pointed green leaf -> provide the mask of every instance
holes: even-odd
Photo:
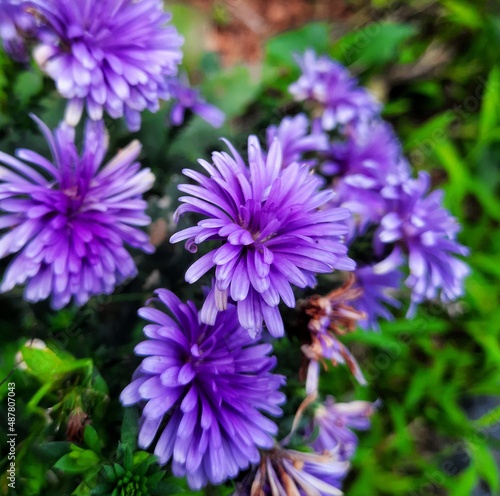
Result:
[[[95,429],[90,425],[86,425],[84,432],[84,440],[86,445],[96,453],[100,453],[101,449],[101,443],[98,435]]]
[[[130,447],[133,451],[137,448],[138,426],[138,413],[137,408],[133,407],[129,407],[124,409],[124,415],[121,428],[121,443]]]
[[[489,140],[491,135],[500,121],[500,71],[499,67],[493,67],[490,73],[483,92],[481,110],[479,122],[479,142],[485,142]]]

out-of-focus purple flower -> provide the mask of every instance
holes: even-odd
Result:
[[[0,288],[1,292],[10,291],[15,285],[27,282],[24,294],[26,300],[34,302],[51,297],[51,307],[58,309],[67,305],[73,296],[77,304],[82,305],[93,295],[112,292],[115,285],[136,274],[136,266],[123,244],[138,248],[148,253],[153,251],[146,234],[135,227],[149,224],[150,218],[144,213],[147,206],[141,195],[152,187],[154,177],[149,169],[142,169],[136,160],[142,147],[135,140],[105,165],[101,167],[107,148],[107,136],[102,122],[88,121],[85,132],[83,152],[80,157],[74,144],[74,129],[64,124],[57,129],[54,136],[40,120],[35,118],[51,150],[52,162],[30,150],[24,149],[17,150],[17,157],[25,163],[0,151],[0,160],[5,166],[0,167],[0,192],[1,208],[0,227],[9,229],[0,237],[0,258],[13,253],[18,253],[9,266]]]
[[[203,321],[213,323],[217,312],[226,309],[228,296],[237,302],[240,323],[254,336],[261,332],[263,319],[272,336],[281,336],[285,332],[278,306],[281,299],[291,308],[296,304],[291,284],[302,288],[316,285],[316,273],[328,273],[335,269],[354,270],[354,262],[346,256],[347,250],[340,237],[347,231],[342,221],[349,217],[349,210],[328,206],[333,190],[319,191],[321,179],[310,171],[308,166],[294,163],[283,169],[280,142],[273,141],[265,162],[257,137],[251,136],[248,144],[249,168],[230,143],[226,142],[233,155],[216,152],[212,155],[214,166],[203,160],[198,161],[210,177],[188,169],[183,172],[200,185],[182,185],[178,188],[189,195],[179,198],[182,203],[176,213],[177,218],[188,211],[205,217],[197,225],[179,232],[171,238],[171,243],[187,239],[186,247],[194,251],[204,241],[220,241],[222,245],[203,256],[188,269],[185,279],[192,284],[215,266],[215,286],[205,303],[202,313]]]
[[[369,122],[362,122],[349,126],[346,131],[347,139],[343,142],[334,142],[327,153],[327,160],[322,166],[322,173],[336,175],[335,186],[336,196],[334,200],[336,205],[348,208],[352,213],[349,239],[358,234],[363,233],[370,224],[379,223],[381,218],[387,213],[387,197],[395,187],[399,185],[410,178],[410,171],[407,162],[402,159],[401,148],[399,141],[388,124],[380,120]]]
[[[456,234],[461,229],[457,222],[442,205],[443,191],[436,190],[427,195],[430,184],[430,176],[422,170],[417,179],[407,180],[399,189],[399,193],[388,214],[383,217],[378,234],[379,241],[383,243],[400,243],[408,253],[410,274],[406,281],[407,286],[412,290],[412,304],[409,313],[413,314],[416,304],[435,298],[439,295],[442,301],[446,302],[455,300],[463,294],[465,278],[470,270],[467,264],[457,258],[456,255],[468,255],[468,249],[456,241]]]
[[[329,396],[323,405],[319,406],[315,411],[311,427],[311,432],[317,429],[318,433],[317,438],[313,441],[311,445],[314,450],[321,453],[334,451],[341,460],[350,460],[354,454],[357,446],[358,441],[357,437],[351,429],[364,430],[369,429],[371,424],[370,419],[374,412],[377,405],[373,403],[365,401],[354,401],[347,403],[336,403],[333,397]]]
[[[280,405],[285,401],[285,396],[277,390],[285,383],[285,377],[269,372],[276,364],[276,358],[267,356],[272,350],[271,344],[257,344],[239,324],[235,307],[231,304],[226,311],[219,314],[213,326],[200,323],[198,311],[192,301],[184,305],[170,290],[158,289],[155,294],[172,316],[153,308],[141,308],[139,315],[153,324],[145,325],[144,332],[149,339],[136,346],[135,353],[146,357],[134,375],[135,379],[121,394],[121,401],[125,406],[146,401],[142,414],[138,445],[147,449],[159,433],[155,448],[160,464],[165,464],[172,458],[172,469],[175,476],[186,476],[191,489],[199,489],[208,483],[219,484],[230,477],[235,477],[239,471],[260,460],[259,448],[273,448],[273,437],[278,431],[276,424],[262,414],[281,415]]]
[[[327,159],[326,163],[322,165],[321,170],[324,174],[350,178],[349,184],[361,188],[381,188],[387,181],[387,175],[393,175],[398,173],[397,166],[401,156],[401,146],[390,125],[381,120],[366,122],[358,122],[346,127],[344,134],[346,139],[342,141],[333,141],[326,155]]]
[[[164,12],[162,0],[83,0],[79,2],[64,0],[31,0],[52,36],[45,36],[35,51],[35,58],[39,65],[55,80],[57,88],[61,95],[69,100],[66,113],[66,123],[76,125],[80,119],[85,104],[90,119],[101,120],[104,110],[113,118],[125,117],[129,130],[136,131],[140,128],[141,112],[146,109],[156,113],[159,107],[159,99],[169,99],[169,93],[166,78],[175,76],[182,57],[181,47],[183,40],[173,26],[166,26],[172,16]]]
[[[184,121],[186,110],[189,110],[203,119],[213,127],[218,128],[222,126],[225,120],[225,114],[218,108],[208,103],[202,98],[198,89],[190,87],[186,80],[182,82],[177,78],[173,78],[169,80],[168,84],[171,97],[175,100],[171,109],[170,120],[174,126],[180,126]]]
[[[288,88],[297,101],[312,100],[319,103],[323,107],[322,125],[325,130],[330,130],[340,125],[344,125],[354,121],[370,119],[380,113],[380,106],[365,88],[360,87],[356,79],[352,77],[344,66],[326,56],[317,57],[314,51],[309,49],[302,56],[297,56],[297,61],[302,71],[301,77]]]
[[[353,304],[356,308],[364,313],[366,318],[359,320],[359,326],[365,329],[379,330],[379,319],[393,320],[394,317],[387,307],[387,305],[397,308],[401,307],[401,302],[391,295],[390,291],[398,290],[401,287],[402,275],[400,268],[405,261],[399,249],[395,248],[391,254],[383,260],[375,264],[357,267],[355,274],[356,276],[356,286],[363,290]]]
[[[299,114],[294,117],[285,117],[278,126],[273,125],[268,127],[266,132],[267,144],[269,149],[276,138],[281,146],[283,157],[283,167],[286,167],[293,162],[306,163],[310,166],[314,166],[317,160],[305,159],[304,154],[311,152],[327,151],[328,146],[328,137],[321,129],[317,120],[311,123],[305,114]]]
[[[35,19],[31,14],[26,11],[27,2],[22,0],[0,0],[0,37],[2,40],[4,49],[13,59],[23,62],[27,61],[29,56],[26,44],[26,40],[35,36],[37,29]]]
[[[263,454],[262,459],[252,478],[247,479],[248,483],[240,484],[233,496],[251,496],[298,495],[302,496],[313,495],[325,495],[342,496],[341,485],[343,479],[346,475],[349,468],[349,463],[340,459],[333,453],[322,454],[301,452],[277,446],[275,449]]]

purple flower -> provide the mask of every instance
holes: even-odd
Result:
[[[400,243],[408,253],[410,274],[406,281],[407,286],[412,289],[412,304],[409,313],[413,314],[416,304],[435,298],[439,292],[442,302],[453,301],[463,294],[465,277],[469,274],[470,269],[464,262],[458,259],[455,255],[468,255],[468,249],[456,241],[456,235],[460,228],[457,222],[442,205],[443,192],[439,190],[434,191],[427,195],[430,183],[430,176],[425,172],[420,172],[418,178],[407,181],[399,189],[399,195],[393,202],[390,212],[383,217],[378,233],[379,241],[383,243]]]
[[[302,163],[306,163],[311,166],[316,165],[316,160],[305,159],[304,154],[311,152],[325,151],[328,147],[328,137],[318,126],[319,122],[317,120],[310,123],[305,114],[299,114],[294,117],[286,117],[280,122],[279,126],[269,126],[266,131],[267,145],[269,149],[276,138],[281,146],[283,157],[283,168],[294,162]]]
[[[323,109],[322,122],[324,130],[330,130],[340,125],[344,125],[354,121],[370,119],[380,113],[380,106],[370,94],[363,88],[358,86],[357,80],[351,76],[345,67],[326,56],[316,57],[315,51],[308,49],[302,57],[298,56],[297,61],[302,71],[300,78],[288,88],[297,101],[312,100],[320,104]]]
[[[353,304],[356,308],[365,314],[366,318],[359,321],[360,327],[367,329],[380,330],[378,321],[381,317],[387,320],[393,320],[393,314],[388,310],[387,305],[397,308],[401,307],[401,302],[389,293],[399,289],[401,285],[402,275],[400,268],[404,261],[401,251],[396,247],[391,254],[383,260],[375,264],[365,266],[357,267],[356,272],[356,287],[362,288],[362,292]]]
[[[397,165],[401,156],[401,145],[392,128],[389,124],[381,120],[376,120],[368,122],[358,122],[348,126],[344,131],[345,141],[334,141],[326,154],[328,161],[320,168],[325,175],[337,175],[341,177],[351,177],[350,184],[362,188],[379,188],[386,184],[388,174],[393,175],[398,172]]]
[[[327,495],[340,496],[344,494],[340,489],[342,480],[346,475],[349,468],[349,463],[340,459],[333,453],[322,454],[301,452],[278,447],[262,455],[262,459],[255,472],[254,478],[247,484],[242,484],[232,496],[251,496],[298,495],[302,496],[311,495]]]
[[[112,292],[115,285],[137,274],[133,259],[124,247],[124,243],[149,253],[153,251],[146,234],[135,227],[149,224],[150,220],[145,211],[147,205],[141,195],[152,187],[154,177],[148,168],[141,171],[137,158],[142,147],[135,140],[105,165],[101,166],[107,147],[107,138],[102,122],[88,121],[85,132],[83,152],[80,157],[74,144],[74,129],[62,124],[53,135],[41,121],[34,117],[49,145],[52,155],[52,162],[30,150],[24,149],[17,150],[17,157],[31,164],[29,165],[0,151],[0,162],[6,166],[0,168],[0,190],[1,208],[0,227],[9,229],[0,238],[0,258],[12,253],[17,253],[6,272],[0,291],[10,291],[15,285],[27,282],[24,294],[26,300],[34,302],[51,297],[51,307],[58,309],[67,305],[73,296],[77,304],[82,305],[93,295]]]
[[[349,239],[356,234],[363,233],[370,224],[378,224],[383,216],[387,213],[388,205],[386,196],[390,196],[391,190],[410,178],[410,171],[407,162],[402,158],[401,147],[399,141],[388,124],[382,121],[373,121],[368,123],[362,122],[349,126],[346,131],[347,139],[343,142],[334,142],[327,153],[327,161],[322,167],[322,172],[326,174],[334,174],[338,176],[334,183],[336,192],[335,205],[351,209],[352,214]]]
[[[113,118],[125,117],[129,130],[136,131],[140,128],[140,114],[145,108],[155,113],[159,107],[159,99],[169,99],[166,77],[175,76],[182,57],[180,49],[183,40],[174,27],[166,25],[172,16],[163,11],[163,2],[158,0],[83,0],[79,2],[64,0],[33,0],[36,9],[53,35],[45,37],[35,51],[35,58],[40,66],[56,81],[57,88],[61,95],[69,100],[66,113],[67,124],[76,125],[80,119],[84,104],[91,119],[100,120],[104,110]]]
[[[2,38],[4,50],[14,59],[18,61],[24,62],[28,60],[28,51],[26,45],[26,39],[34,37],[37,31],[35,19],[31,14],[26,11],[27,2],[20,0],[0,0],[0,38]]]
[[[276,364],[276,358],[267,356],[272,350],[271,344],[257,344],[239,324],[235,307],[230,305],[226,311],[219,314],[213,326],[200,323],[198,311],[192,302],[184,304],[169,290],[157,289],[157,300],[165,305],[172,316],[153,308],[142,308],[138,314],[151,323],[143,328],[148,340],[136,345],[135,354],[146,357],[136,372],[135,379],[120,395],[123,405],[130,405],[144,401],[138,444],[143,448],[148,448],[159,433],[155,449],[161,465],[173,458],[172,469],[175,476],[187,476],[190,488],[199,489],[208,483],[219,484],[228,478],[236,476],[239,471],[260,460],[259,448],[271,448],[274,444],[273,436],[278,432],[277,425],[260,412],[281,416],[279,405],[285,401],[285,396],[277,390],[284,384],[285,378],[270,372]]]
[[[283,169],[280,144],[274,141],[264,162],[257,138],[251,135],[248,146],[249,168],[231,144],[226,142],[233,154],[215,152],[212,156],[214,166],[203,160],[198,161],[210,177],[188,169],[183,172],[200,185],[182,185],[178,188],[189,195],[179,198],[183,203],[176,212],[177,217],[187,212],[200,214],[204,217],[198,224],[177,233],[171,238],[171,243],[188,239],[186,246],[193,251],[203,241],[219,241],[221,245],[203,256],[190,267],[186,274],[186,281],[193,283],[215,266],[215,285],[202,310],[202,317],[206,323],[213,323],[217,312],[226,309],[228,296],[237,302],[239,322],[254,336],[261,332],[263,319],[272,336],[281,336],[285,332],[278,306],[281,299],[291,308],[296,304],[291,284],[302,288],[315,285],[317,273],[330,273],[333,269],[354,270],[354,262],[347,257],[345,245],[340,240],[346,229],[341,222],[349,216],[349,210],[328,206],[333,190],[319,191],[321,179],[310,171],[308,166],[294,163]]]
[[[341,460],[347,460],[351,459],[355,452],[358,441],[357,437],[351,429],[366,430],[370,428],[370,418],[373,414],[377,405],[366,401],[354,401],[347,403],[336,403],[332,397],[328,396],[325,404],[318,407],[314,414],[310,431],[313,432],[316,428],[318,432],[317,438],[312,442],[312,448],[319,453],[334,451]]]
[[[169,90],[174,101],[170,116],[171,123],[175,126],[179,126],[184,122],[186,110],[189,110],[203,119],[213,127],[218,128],[222,126],[225,120],[225,114],[219,109],[213,105],[207,103],[200,95],[199,89],[190,88],[187,81],[182,82],[177,78],[173,78],[168,81]]]

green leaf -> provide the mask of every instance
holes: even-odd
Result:
[[[358,64],[368,67],[379,66],[396,60],[399,54],[399,49],[401,45],[418,32],[417,28],[409,24],[385,21],[371,24],[357,31],[352,32],[348,34],[335,43],[330,53],[335,58],[340,59],[345,65]]]
[[[133,468],[133,454],[131,449],[130,446],[126,445],[125,450],[124,456],[123,463],[124,468],[131,471]]]
[[[35,448],[36,453],[40,454],[44,459],[48,463],[54,464],[59,458],[66,454],[70,451],[71,442],[63,441],[58,442],[51,442],[40,445]]]
[[[483,428],[490,427],[499,423],[500,421],[500,405],[488,411],[485,415],[475,421],[475,423],[478,427]]]
[[[23,492],[13,492],[8,494],[22,494],[22,496],[38,496],[44,493],[43,489],[47,481],[47,466],[36,454],[27,452],[23,459],[23,465],[22,469],[23,479],[23,487],[22,485]],[[6,471],[2,475],[2,482],[7,480],[5,478]]]
[[[404,416],[404,411],[401,406],[393,402],[389,402],[388,406],[395,429],[396,435],[394,439],[398,444],[398,451],[401,453],[406,455],[410,453],[412,449],[412,441],[410,435],[409,436],[408,423]]]
[[[100,454],[101,448],[101,443],[98,435],[95,429],[90,425],[86,425],[84,432],[84,438],[85,444],[95,452]]]
[[[473,492],[473,490],[477,484],[478,480],[478,475],[475,467],[472,465],[465,470],[461,473],[448,481],[448,485],[449,489],[453,491],[451,494],[454,496],[470,496]]]
[[[468,2],[460,0],[441,0],[441,2],[449,11],[453,20],[457,23],[475,30],[483,28],[483,20],[480,13],[474,4],[474,2]]]
[[[107,395],[109,391],[106,383],[102,376],[94,369],[94,374],[92,380],[92,389],[97,392],[102,394],[103,395]]]
[[[87,466],[83,466],[78,463],[78,458],[76,458],[70,453],[62,457],[54,464],[54,468],[61,470],[68,474],[78,474],[82,473],[86,471],[88,467]]]
[[[425,160],[434,149],[436,145],[447,139],[447,128],[456,118],[455,114],[451,111],[447,111],[430,119],[408,134],[404,147],[405,151],[410,152],[410,158],[415,165],[422,166],[428,160]]]
[[[262,79],[267,86],[274,86],[284,91],[287,87],[299,73],[299,68],[294,59],[294,54],[302,53],[308,48],[312,48],[319,54],[326,52],[329,44],[329,26],[325,23],[318,22],[314,23],[309,23],[297,30],[287,32],[271,39],[266,43],[265,48]]]
[[[125,445],[130,447],[133,452],[137,447],[138,425],[138,413],[135,407],[124,408],[125,410],[121,428],[121,443]]]
[[[230,119],[241,114],[258,93],[259,89],[259,84],[255,77],[253,78],[248,68],[241,66],[236,66],[216,73],[204,81],[201,86],[202,92],[207,101],[216,106],[226,113],[226,117]]]
[[[98,464],[100,460],[98,455],[94,451],[90,450],[85,450],[80,453],[77,459],[77,464],[86,470]]]
[[[30,99],[40,93],[43,88],[43,80],[42,76],[39,72],[27,71],[19,74],[15,81],[14,86],[14,92],[20,103],[24,105],[28,103]]]
[[[477,199],[488,215],[493,219],[500,221],[500,203],[497,197],[488,190],[481,181],[479,181],[471,177],[468,182],[468,189],[475,194]]]
[[[100,484],[93,489],[90,496],[109,496],[109,489],[107,485],[108,484]]]
[[[118,478],[121,478],[125,476],[126,472],[126,470],[120,465],[116,463],[114,463],[113,467],[116,474]]]
[[[105,465],[102,467],[105,474],[106,479],[107,479],[110,481],[116,481],[116,474],[112,467],[109,465]]]
[[[445,188],[447,194],[445,198],[445,203],[454,215],[460,215],[464,197],[470,185],[469,174],[467,166],[463,160],[454,144],[449,139],[445,139],[434,144],[434,152],[447,172],[449,179],[449,183]]]
[[[500,121],[500,71],[499,67],[493,67],[490,73],[483,93],[481,111],[479,121],[479,131],[478,140],[480,143],[488,141],[491,135]]]
[[[182,487],[177,484],[171,482],[165,481],[161,481],[154,487],[150,489],[151,496],[157,496],[181,494],[185,494],[186,496],[191,495],[201,495],[201,492],[195,492],[187,491]]]
[[[51,349],[46,346],[42,348],[32,346],[30,341],[28,343],[21,347],[21,353],[24,361],[28,367],[27,371],[38,377],[41,382],[49,382],[53,380],[55,375],[67,370],[67,363]]]
[[[165,475],[165,471],[159,471],[157,472],[152,474],[147,477],[148,484],[153,487],[157,485]]]
[[[470,445],[471,452],[478,472],[482,478],[486,481],[493,495],[494,494],[498,494],[500,485],[500,477],[496,461],[487,445],[478,443]]]

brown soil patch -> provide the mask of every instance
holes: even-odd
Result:
[[[201,10],[210,22],[210,27],[206,35],[205,46],[219,54],[224,65],[233,65],[239,62],[253,63],[261,60],[263,43],[267,39],[281,32],[299,27],[312,20],[339,20],[349,16],[349,11],[346,1],[342,0],[190,0],[186,2]]]

